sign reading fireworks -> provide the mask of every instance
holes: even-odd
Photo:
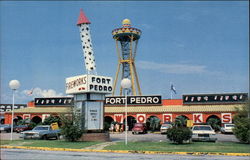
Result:
[[[66,94],[87,93],[85,92],[100,93],[111,93],[113,89],[112,88],[112,79],[113,78],[104,76],[88,75],[79,75],[81,76],[77,76],[66,78]]]

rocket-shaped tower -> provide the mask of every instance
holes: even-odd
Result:
[[[90,22],[86,16],[85,15],[82,9],[81,8],[79,17],[78,19],[77,26],[79,26],[80,32],[80,36],[82,45],[82,49],[83,51],[85,64],[86,70],[88,74],[97,74],[96,71],[96,67],[94,54],[92,46],[90,31],[90,27],[89,26]]]
[[[131,23],[129,19],[124,19],[122,23],[123,24],[122,28],[118,28],[113,30],[112,33],[114,40],[115,38],[118,57],[118,66],[114,83],[113,88],[113,96],[115,93],[116,87],[119,75],[120,72],[121,74],[121,79],[127,78],[131,80],[131,83],[130,94],[135,95],[142,95],[136,70],[135,64],[135,60],[138,41],[142,32],[139,29],[131,27]],[[122,87],[120,87],[120,95],[122,95],[123,91]],[[119,67],[122,66],[122,68]]]

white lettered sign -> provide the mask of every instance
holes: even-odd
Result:
[[[111,93],[113,89],[112,86],[112,78],[110,77],[101,76],[93,75],[80,75],[78,76],[77,76],[66,78],[66,94],[71,94],[84,93],[88,92],[89,93]]]

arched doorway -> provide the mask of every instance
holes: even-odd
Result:
[[[136,118],[135,118],[132,116],[128,116],[128,125],[129,129],[127,130],[132,130],[133,127],[136,122]]]
[[[19,121],[23,120],[24,119],[20,116],[16,116],[13,121],[14,124],[17,125]]]
[[[161,130],[160,129],[160,124],[161,120],[156,116],[150,116],[146,121],[146,125],[148,130],[155,131]]]
[[[208,117],[206,121],[206,122],[209,126],[210,124],[212,128],[216,131],[220,131],[221,124],[221,120],[218,116],[214,115],[212,115]]]
[[[34,116],[36,117],[33,117],[31,121],[37,124],[38,124],[43,121],[42,120],[39,116]]]
[[[113,118],[109,116],[105,116],[104,119],[104,130],[109,130],[110,127],[112,122],[114,122],[114,119]]]
[[[128,123],[128,130],[132,130],[133,127],[136,122],[136,118],[132,117],[134,116],[129,116],[127,117]],[[125,130],[125,118],[123,121],[124,126],[123,124],[123,130]]]
[[[189,118],[188,117],[184,115],[179,115],[181,116],[177,116],[175,120],[175,124],[179,126],[186,126],[187,120],[189,120]]]

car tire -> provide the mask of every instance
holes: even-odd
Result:
[[[45,135],[41,138],[44,140],[47,140],[47,138],[48,140],[47,135]]]

